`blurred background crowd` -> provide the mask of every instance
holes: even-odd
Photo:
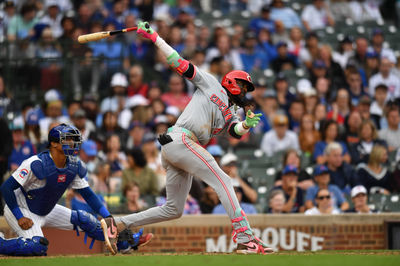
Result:
[[[215,137],[206,148],[231,178],[236,192],[246,214],[303,212],[311,214],[354,212],[367,213],[400,210],[400,115],[399,110],[400,88],[400,46],[399,19],[400,1],[378,0],[292,0],[165,0],[5,0],[0,5],[0,175],[7,179],[23,160],[46,149],[48,130],[60,123],[71,123],[81,131],[84,141],[79,155],[89,171],[89,184],[113,213],[133,213],[165,202],[165,171],[161,165],[160,145],[155,138],[174,124],[196,88],[173,72],[154,45],[133,33],[125,34],[86,44],[76,43],[80,34],[134,27],[139,20],[150,21],[154,29],[179,53],[198,67],[207,71],[219,79],[230,70],[241,69],[250,73],[256,88],[249,96],[253,103],[253,111],[263,114],[261,122],[239,141],[226,136]],[[214,190],[196,178],[185,206],[184,214],[225,213]],[[75,209],[90,209],[79,195],[70,190],[60,203]]]

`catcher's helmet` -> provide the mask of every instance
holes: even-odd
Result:
[[[66,156],[75,156],[77,155],[80,148],[81,142],[82,144],[82,139],[80,131],[75,127],[71,125],[63,124],[61,124],[49,130],[48,139],[49,144],[52,142],[56,142],[62,144],[62,148]]]
[[[250,76],[247,72],[239,70],[235,70],[227,73],[223,78],[221,84],[227,91],[228,95],[233,102],[239,106],[243,107],[249,103],[245,96],[246,92],[254,91],[254,86]],[[247,91],[243,91],[243,87],[247,87]]]

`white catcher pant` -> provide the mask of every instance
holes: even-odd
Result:
[[[33,226],[27,230],[23,230],[18,224],[18,222],[13,214],[6,204],[4,210],[4,215],[7,222],[12,229],[16,232],[19,237],[30,238],[34,236],[44,236],[41,227],[50,227],[57,228],[65,230],[72,230],[73,226],[70,222],[71,214],[71,210],[67,208],[57,204],[54,208],[48,215],[44,216],[40,216],[31,212],[28,207],[24,196],[20,190],[17,190],[15,194],[16,194],[18,204],[24,217],[30,218],[33,222]]]
[[[140,226],[148,224],[160,222],[177,218],[181,216],[184,209],[185,202],[192,183],[192,175],[201,179],[213,188],[216,192],[229,217],[233,220],[235,210],[240,207],[229,176],[220,168],[215,160],[209,152],[186,136],[184,133],[177,132],[167,133],[172,137],[173,142],[167,144],[162,147],[162,155],[163,165],[167,171],[166,186],[167,200],[164,206],[156,207],[137,213],[117,218],[115,222],[123,222],[127,227],[134,226]]]

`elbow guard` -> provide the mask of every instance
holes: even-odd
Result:
[[[195,73],[195,69],[193,65],[188,61],[180,56],[175,50],[167,59],[168,64],[177,71],[180,75],[184,75],[187,78],[191,79],[193,78]]]
[[[240,139],[241,137],[241,135],[237,134],[235,130],[235,125],[236,127],[237,123],[232,123],[230,126],[228,131],[231,136],[237,139]]]

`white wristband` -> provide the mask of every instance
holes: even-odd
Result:
[[[245,129],[243,126],[243,122],[239,122],[235,125],[234,129],[236,134],[240,135],[241,136],[245,134],[249,131],[249,127],[248,129]]]

